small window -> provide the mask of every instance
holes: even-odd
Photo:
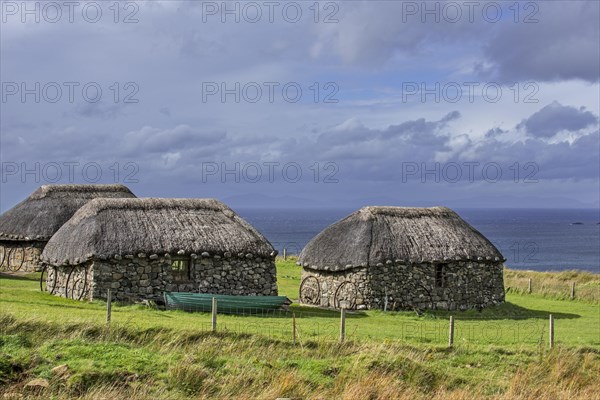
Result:
[[[190,281],[190,271],[189,264],[190,266],[190,261],[186,259],[178,259],[172,260],[171,267],[171,272],[174,281],[179,282]]]
[[[435,286],[438,288],[443,288],[447,287],[447,274],[446,267],[443,265],[439,264],[435,266]]]

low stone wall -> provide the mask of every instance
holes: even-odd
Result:
[[[24,242],[12,241],[10,242],[4,241],[0,243],[0,271],[10,271],[14,272],[18,271],[27,272],[33,272],[40,271],[42,268],[40,257],[46,242]]]
[[[153,256],[151,257],[135,257],[105,260],[95,260],[83,265],[61,267],[57,268],[59,278],[54,294],[71,298],[79,296],[82,289],[78,287],[64,289],[69,271],[75,270],[69,284],[75,284],[75,276],[79,277],[78,282],[83,282],[86,275],[89,295],[81,296],[87,299],[105,298],[110,287],[113,300],[128,301],[139,299],[162,300],[164,291],[183,292],[193,292],[234,295],[277,295],[276,271],[274,259],[238,257],[201,257],[190,259],[189,278],[184,281],[177,281],[171,269],[171,258]],[[49,273],[47,282],[51,282]]]
[[[444,270],[444,284],[441,288],[436,285],[436,265],[431,263],[411,264],[381,264],[367,268],[356,268],[339,272],[316,271],[304,268],[302,276],[301,299],[303,295],[302,291],[314,292],[315,278],[318,282],[320,290],[319,299],[312,303],[321,306],[339,308],[340,299],[347,298],[350,308],[363,309],[386,309],[391,310],[424,309],[461,310],[481,308],[504,302],[503,263],[461,262],[442,263]],[[352,300],[352,293],[355,293],[355,301]]]
[[[58,267],[46,266],[46,290],[55,295],[76,300],[93,300],[93,287],[94,269],[93,262],[88,262],[84,264],[76,266],[60,266]]]
[[[379,265],[370,269],[373,294],[373,300],[371,308],[382,308],[387,291],[388,299],[388,309],[426,309],[459,310],[476,309],[498,304],[504,301],[503,265],[501,262],[489,263],[466,261],[443,263],[446,284],[442,287],[436,287],[436,275],[435,264],[426,263],[414,264]]]

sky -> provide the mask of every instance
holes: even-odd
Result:
[[[400,1],[120,1],[0,1],[0,78],[2,89],[0,104],[0,211],[6,211],[45,183],[124,183],[139,197],[215,197],[235,208],[337,207],[354,208],[370,205],[537,208],[600,208],[600,13],[597,1],[404,2]]]

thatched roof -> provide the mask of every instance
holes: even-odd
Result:
[[[17,241],[46,241],[67,221],[71,218],[76,211],[92,199],[102,197],[114,198],[131,197],[136,197],[126,186],[118,184],[107,185],[99,184],[90,185],[58,184],[56,185],[44,185],[40,187],[27,198],[0,216],[0,240]]]
[[[474,260],[496,262],[505,260],[492,243],[450,209],[444,207],[422,208],[390,207],[365,207],[328,227],[310,241],[300,254],[298,263],[306,267],[319,270],[340,271],[360,266],[374,266],[379,264],[434,262]]]
[[[275,257],[275,252],[272,246],[261,234],[223,203],[213,199],[173,199],[137,198],[133,199],[95,199],[79,210],[52,238],[46,246],[42,255],[42,260],[52,265],[77,264],[92,258],[154,257],[166,255],[213,256]]]

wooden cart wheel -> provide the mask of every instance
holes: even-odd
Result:
[[[40,278],[40,291],[48,291],[50,294],[54,294],[56,287],[57,275],[56,268],[51,266],[48,267],[44,266]],[[48,278],[52,275],[51,282],[48,282]],[[52,274],[50,271],[51,268]]]
[[[299,299],[301,304],[319,305],[321,296],[320,291],[320,286],[319,282],[317,278],[313,276],[308,276],[302,280],[300,287],[300,293]]]
[[[80,273],[78,273],[76,279],[73,281],[71,297],[73,300],[77,300],[79,301],[86,296],[88,292],[87,281],[87,267],[83,267]],[[78,288],[78,285],[82,283],[82,287]],[[76,291],[80,294],[76,297]],[[83,278],[81,277],[81,273],[83,273]]]
[[[3,271],[4,269],[4,265],[7,257],[6,256],[7,251],[6,247],[2,246],[1,248],[0,246],[1,251],[0,266],[0,271]]]
[[[25,249],[22,247],[20,247],[18,248],[21,254],[21,257],[19,265],[11,268],[10,265],[10,258],[9,260],[9,264],[8,269],[13,272],[15,272],[19,271],[23,267],[25,259]]]
[[[356,306],[356,302],[358,291],[355,284],[349,281],[345,281],[339,285],[335,293],[334,300],[334,304],[336,308],[341,308],[342,306],[347,309],[354,309]]]
[[[68,275],[65,285],[65,298],[69,298],[69,294],[68,293],[72,275],[74,271],[74,267],[73,269],[72,267]]]

